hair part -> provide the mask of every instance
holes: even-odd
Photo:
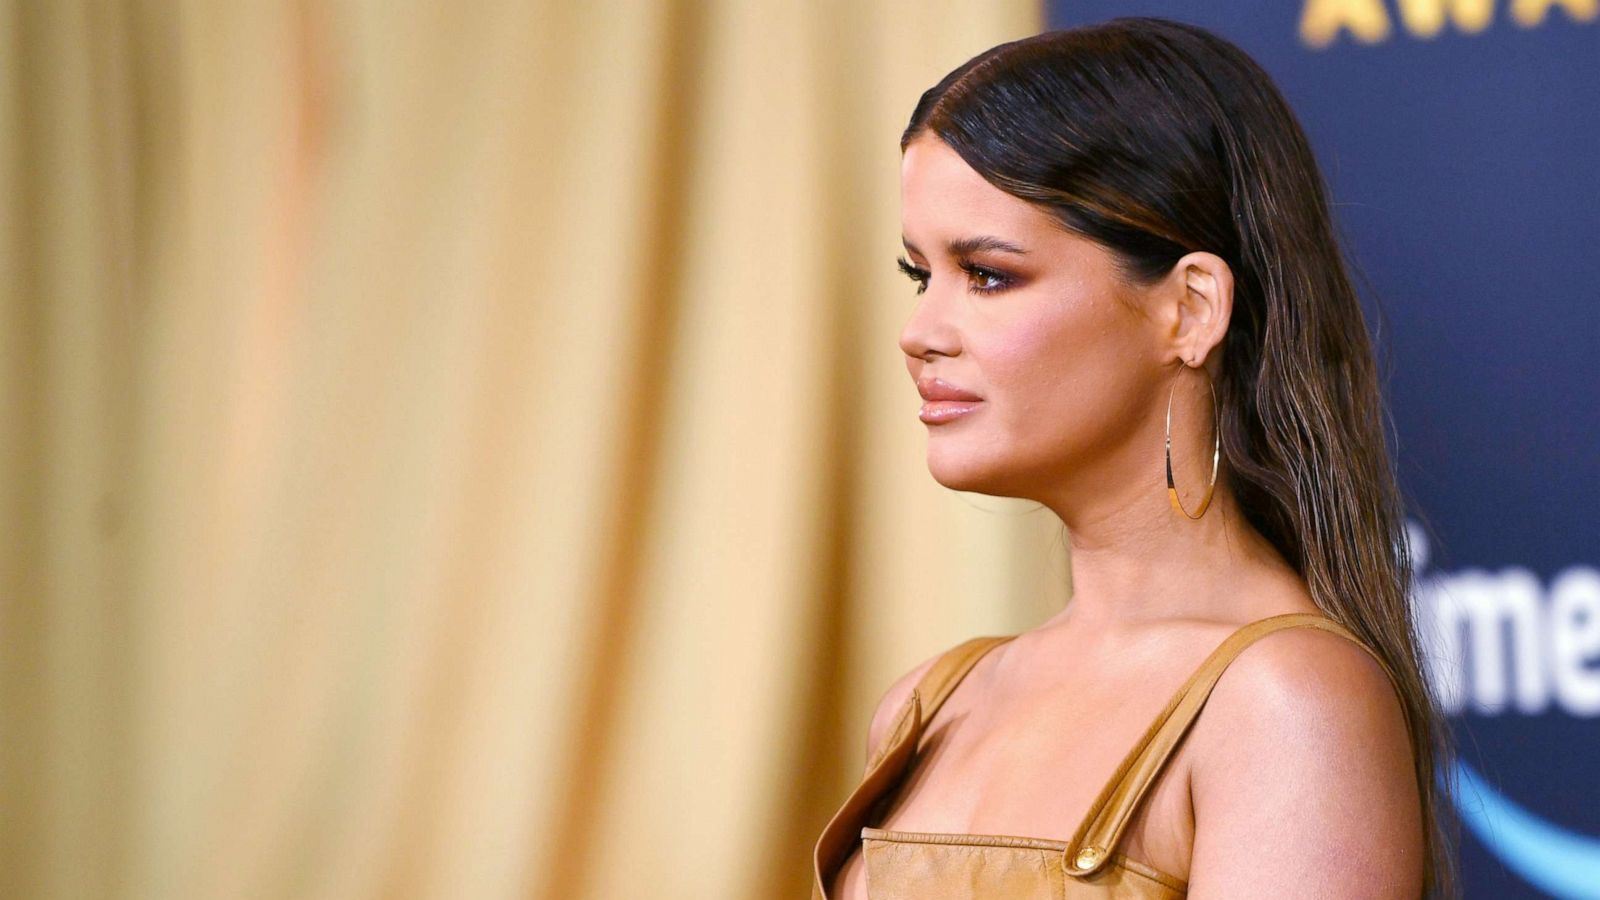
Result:
[[[1404,710],[1421,798],[1426,849],[1423,897],[1460,897],[1446,798],[1454,794],[1454,740],[1421,666],[1419,633],[1410,602],[1413,574],[1401,491],[1387,440],[1385,412],[1372,341],[1334,231],[1325,184],[1301,125],[1265,70],[1236,45],[1200,27],[1157,17],[1121,17],[1090,26],[1051,31],[998,45],[966,62],[922,95],[901,138],[902,149],[924,132],[938,137],[989,183],[1048,212],[1061,226],[1109,249],[1125,282],[1147,286],[1168,275],[1180,257],[1198,249],[1218,254],[1234,272],[1233,309],[1215,385],[1226,481],[1247,519],[1305,579],[1317,607],[1365,641],[1388,665]]]

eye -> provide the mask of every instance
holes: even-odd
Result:
[[[903,257],[899,257],[897,261],[898,269],[918,285],[916,293],[920,295],[926,290],[930,275],[929,271],[915,266]]]
[[[974,285],[972,289],[977,293],[985,294],[998,292],[1004,290],[1013,284],[1013,280],[1010,276],[993,269],[968,262],[962,262],[960,266],[962,270],[975,279],[988,281],[987,286]]]
[[[995,293],[1011,287],[1015,281],[1011,276],[994,269],[964,261],[958,265],[969,277],[982,283],[972,285],[972,290],[976,293],[984,294]],[[916,294],[921,294],[927,289],[931,274],[928,270],[915,266],[902,256],[897,259],[898,269],[918,285]]]

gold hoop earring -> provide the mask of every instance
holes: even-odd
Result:
[[[1173,378],[1173,386],[1170,392],[1166,416],[1166,480],[1169,499],[1174,509],[1191,519],[1198,519],[1203,516],[1213,496],[1220,458],[1220,418],[1216,403],[1214,382],[1206,371],[1212,397],[1214,420],[1214,441],[1213,464],[1210,483],[1196,513],[1191,515],[1182,506],[1174,481],[1171,452],[1171,417],[1172,399],[1176,387],[1177,377]],[[1201,371],[1205,371],[1202,365]]]

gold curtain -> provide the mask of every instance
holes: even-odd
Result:
[[[1065,602],[1066,561],[1059,521],[1033,505],[949,492],[932,482],[896,337],[914,297],[898,273],[898,135],[919,93],[977,50],[1042,28],[1037,0],[832,2],[100,2],[10,2],[3,28],[0,445],[0,709],[0,896],[34,898],[777,898],[806,892],[811,842],[862,766],[867,716],[890,679],[967,636],[1026,628]]]

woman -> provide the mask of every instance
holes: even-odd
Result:
[[[1266,73],[1237,47],[1200,28],[1156,18],[1125,18],[1002,44],[968,61],[923,95],[902,138],[903,269],[921,296],[899,339],[928,430],[927,462],[935,480],[952,489],[1034,499],[1062,518],[1072,542],[1072,602],[1052,619],[1020,635],[974,639],[923,662],[889,687],[869,725],[868,771],[816,843],[814,896],[837,900],[900,898],[1408,898],[1457,895],[1435,777],[1452,747],[1418,665],[1402,504],[1384,436],[1376,368],[1360,305],[1340,259],[1323,185],[1305,135]]]

